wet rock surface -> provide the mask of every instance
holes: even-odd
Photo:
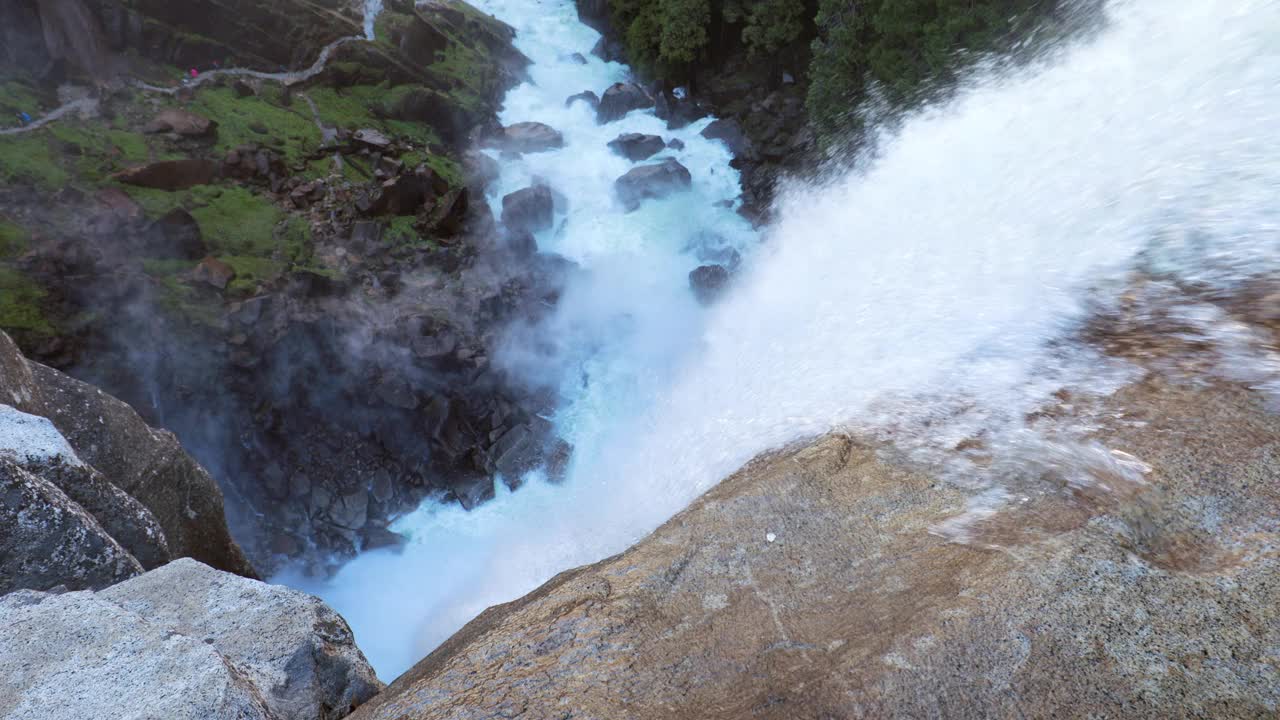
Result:
[[[613,152],[634,162],[645,160],[666,148],[666,143],[660,136],[637,133],[625,133],[610,141],[608,146]]]
[[[537,232],[551,227],[554,213],[554,201],[549,186],[535,185],[504,196],[502,200],[502,223],[509,229],[516,232]]]
[[[100,511],[103,519],[76,523],[86,537],[104,535],[115,545],[128,544],[142,557],[127,562],[146,561],[148,568],[167,559],[166,552],[174,557],[190,556],[232,572],[254,577],[255,571],[229,533],[224,514],[222,493],[212,478],[185,452],[171,433],[150,428],[131,407],[93,387],[23,357],[7,335],[0,333],[0,401],[34,417],[46,418],[87,468],[80,470],[72,459],[53,459],[37,467],[44,484],[38,485],[10,469],[10,483],[40,492],[44,506],[54,508],[69,502],[74,505],[66,517]],[[149,539],[157,525],[164,537]],[[115,528],[120,538],[114,538],[104,528]],[[64,484],[69,493],[57,488]]]
[[[704,304],[708,304],[716,300],[724,291],[730,280],[730,273],[723,265],[703,265],[690,272],[689,281],[691,289],[698,300]]]
[[[617,120],[634,110],[650,108],[654,106],[654,99],[639,85],[629,82],[618,82],[606,89],[601,96],[596,112],[598,123],[603,124]]]
[[[355,715],[359,718],[483,717],[517,712],[528,718],[562,717],[562,698],[573,697],[575,712],[598,717],[973,717],[1259,718],[1275,713],[1280,672],[1268,658],[1279,637],[1280,563],[1272,552],[1279,499],[1272,486],[1280,418],[1265,413],[1249,390],[1228,386],[1206,387],[1152,378],[1107,401],[1092,418],[1112,418],[1092,438],[1151,466],[1145,480],[1131,485],[1102,469],[1103,490],[1081,492],[1050,485],[1024,503],[979,520],[965,542],[949,542],[937,528],[966,512],[969,494],[884,449],[843,436],[829,436],[755,459],[627,552],[593,565],[565,572],[525,598],[486,611]]]
[[[660,162],[638,166],[629,171],[615,181],[615,191],[619,199],[628,210],[636,210],[646,199],[658,199],[691,187],[692,177],[688,169],[673,158],[668,158]]]
[[[180,560],[102,591],[55,594],[19,590],[0,599],[0,687],[0,714],[7,718],[159,717],[225,720],[338,720],[382,688],[354,642],[346,622],[320,601],[303,593],[219,572],[192,560]]]
[[[564,143],[562,133],[545,124],[537,122],[520,122],[503,128],[499,134],[490,142],[503,151],[519,154],[542,152],[563,147]]]

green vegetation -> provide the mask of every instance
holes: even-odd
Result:
[[[9,126],[18,124],[17,113],[26,112],[33,117],[40,116],[47,105],[47,98],[30,84],[20,79],[13,78],[0,81],[0,126]]]
[[[837,131],[841,123],[847,121],[855,100],[863,94],[867,81],[874,81],[893,107],[909,106],[922,100],[934,86],[951,81],[964,62],[963,52],[984,52],[1001,49],[1056,3],[1045,0],[865,0],[854,13],[850,11],[848,0],[821,0],[816,20],[821,35],[814,41],[808,104],[811,117],[822,132]]]
[[[284,155],[287,163],[292,164],[303,159],[320,145],[321,137],[305,103],[299,102],[285,107],[282,92],[275,84],[267,84],[259,95],[238,98],[232,89],[224,87],[201,87],[189,107],[191,111],[213,119],[218,123],[216,151],[224,152],[246,144],[255,144],[273,147]]]
[[[16,257],[22,254],[27,249],[28,241],[28,234],[25,229],[4,219],[0,219],[0,261]]]
[[[34,132],[15,135],[0,136],[0,183],[16,185],[29,184],[43,190],[57,190],[65,186],[70,177],[60,161],[62,157],[49,146],[51,136],[47,130],[38,130]]]
[[[269,201],[246,188],[239,186],[223,188],[204,205],[192,208],[190,212],[199,224],[205,240],[215,255],[227,254],[255,256],[266,256],[272,254],[277,246],[274,237],[275,226],[282,218],[283,212]]]
[[[756,58],[768,56],[812,37],[808,107],[811,119],[821,132],[832,133],[857,127],[861,121],[852,112],[873,82],[893,108],[908,106],[927,96],[931,89],[952,80],[968,59],[985,52],[1003,50],[1058,4],[1059,0],[609,0],[613,24],[623,36],[631,59],[643,69],[682,83],[693,65],[706,61],[715,37],[717,53],[740,47]]]
[[[42,307],[46,292],[19,272],[0,264],[0,327],[9,332],[24,332],[42,336],[55,334],[55,329],[43,312]]]

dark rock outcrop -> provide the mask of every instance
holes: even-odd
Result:
[[[144,257],[165,258],[192,260],[203,258],[208,252],[199,224],[189,212],[182,208],[175,208],[151,223],[143,233],[141,251]]]
[[[251,577],[256,573],[230,535],[223,512],[223,496],[215,481],[184,451],[173,434],[148,427],[131,407],[97,389],[23,357],[8,336],[0,332],[0,401],[29,414],[49,419],[81,460],[99,473],[106,481],[144,506],[163,530],[170,553],[175,557],[192,557],[217,568]]]
[[[597,111],[600,103],[600,99],[594,91],[585,91],[568,97],[565,102],[565,107],[570,107],[576,102],[584,102],[590,107],[593,112]]]
[[[620,119],[633,110],[650,108],[654,106],[654,99],[639,85],[629,82],[618,82],[606,89],[602,95],[597,110],[597,122],[603,124]]]
[[[24,470],[15,462],[0,453],[0,595],[22,589],[44,590],[60,586],[73,589],[102,588],[140,574],[142,566],[102,528],[95,519],[50,481]]]
[[[644,160],[663,150],[667,146],[662,138],[656,135],[649,135],[638,133],[624,133],[608,143],[608,147],[616,154],[626,158],[634,162]]]
[[[715,264],[701,266],[690,272],[689,277],[690,287],[697,299],[704,304],[709,304],[715,301],[727,286],[730,278],[729,272],[724,266]]]
[[[357,647],[345,621],[321,601],[300,592],[223,573],[191,560],[179,560],[98,593],[72,592],[57,595],[23,590],[0,599],[0,682],[0,715],[55,720],[121,716],[123,708],[145,708],[145,716],[190,720],[338,720],[383,688]]]
[[[205,159],[189,158],[188,159],[160,161],[118,172],[114,177],[122,183],[144,187],[169,191],[181,190],[211,183],[220,176],[221,164]]]
[[[751,159],[752,148],[750,142],[743,133],[741,128],[737,122],[731,119],[717,119],[704,128],[700,134],[705,138],[722,141],[735,157]]]
[[[551,189],[544,185],[533,185],[502,197],[502,222],[511,232],[537,232],[551,227],[553,221],[554,203]]]
[[[645,199],[661,198],[690,187],[692,179],[688,169],[673,158],[668,158],[658,163],[637,166],[615,181],[615,193],[628,210],[636,210]]]

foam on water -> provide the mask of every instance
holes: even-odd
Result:
[[[364,37],[369,40],[374,40],[375,36],[374,25],[377,17],[381,12],[383,4],[382,0],[365,0],[363,21]]]
[[[595,60],[577,66],[566,54],[588,51],[598,35],[577,22],[571,1],[485,0],[479,6],[518,27],[520,48],[535,60],[531,82],[511,91],[503,121],[542,120],[566,132],[567,148],[505,165],[497,197],[541,175],[570,200],[565,225],[538,238],[542,247],[566,254],[590,269],[587,280],[567,292],[555,319],[540,331],[559,348],[552,356],[514,351],[507,360],[539,371],[566,372],[570,403],[556,421],[577,449],[568,480],[561,487],[535,481],[472,512],[430,502],[396,524],[412,538],[404,552],[366,552],[322,586],[310,586],[345,615],[383,679],[395,677],[488,605],[513,599],[562,570],[619,552],[761,450],[844,425],[931,416],[933,399],[964,397],[980,417],[1017,416],[1060,385],[1043,368],[1086,378],[1097,360],[1085,351],[1047,345],[1082,320],[1084,291],[1105,285],[1133,267],[1140,254],[1172,271],[1222,282],[1280,258],[1280,142],[1280,3],[1275,0],[1134,0],[1111,3],[1106,31],[1044,65],[1009,73],[981,73],[956,100],[905,121],[869,166],[821,187],[793,188],[781,202],[781,219],[747,263],[733,293],[707,313],[695,308],[683,277],[697,262],[684,248],[703,229],[745,249],[752,233],[713,201],[737,195],[737,180],[723,148],[697,137],[701,125],[674,133],[690,145],[680,156],[696,177],[694,192],[622,215],[607,190],[629,164],[601,150],[620,131],[662,132],[659,121],[643,113],[598,128],[583,105],[563,108],[564,97],[623,77],[624,67]]]

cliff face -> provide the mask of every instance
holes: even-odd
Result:
[[[222,494],[214,480],[184,451],[173,434],[151,428],[129,406],[97,389],[23,357],[8,336],[0,331],[0,409],[8,412],[0,426],[0,473],[16,494],[5,494],[4,512],[19,518],[24,510],[39,511],[46,521],[34,525],[15,522],[0,530],[5,546],[5,576],[0,579],[0,592],[21,588],[45,589],[59,585],[75,588],[98,588],[168,562],[171,557],[192,557],[220,569],[252,577],[256,574],[227,530]],[[34,452],[30,439],[37,436],[51,438],[44,451]],[[82,565],[101,567],[103,571],[82,575]]]
[[[756,459],[622,555],[562,574],[523,599],[487,610],[359,713],[358,718],[672,718],[1048,717],[1249,718],[1272,716],[1280,706],[1280,670],[1273,653],[1280,638],[1280,559],[1275,552],[1280,418],[1265,411],[1259,396],[1239,386],[1155,372],[1086,412],[1084,401],[1065,402],[1049,414],[1082,413],[1098,428],[1083,443],[1062,445],[1014,473],[1023,499],[992,513],[968,513],[968,495],[932,473],[905,463],[885,448],[835,434]]]

